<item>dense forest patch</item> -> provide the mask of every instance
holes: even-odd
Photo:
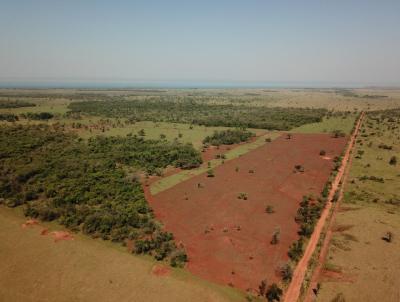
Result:
[[[221,144],[228,145],[236,144],[238,143],[247,141],[252,137],[255,135],[251,132],[245,130],[239,129],[232,130],[228,129],[228,130],[219,131],[215,131],[211,136],[207,136],[203,141],[204,144],[208,144],[216,146],[223,145]]]
[[[35,113],[29,112],[25,114],[21,114],[22,117],[26,119],[37,120],[48,120],[54,117],[55,116],[51,113],[47,112],[43,112]]]
[[[0,100],[0,109],[9,109],[14,108],[31,107],[35,107],[36,105],[36,104],[24,101],[20,101],[18,100],[14,101],[10,101]]]
[[[30,126],[0,127],[0,201],[9,206],[25,205],[25,215],[48,221],[57,220],[62,224],[73,230],[80,230],[93,236],[120,242],[129,239],[135,241],[135,252],[140,253],[150,253],[158,259],[170,258],[172,265],[179,265],[186,260],[186,255],[175,246],[172,234],[163,232],[158,222],[154,220],[152,211],[146,202],[140,183],[136,177],[129,177],[120,165],[129,165],[149,171],[171,165],[182,167],[190,167],[201,163],[200,154],[190,145],[183,145],[177,142],[146,140],[134,136],[123,138],[110,137],[106,138],[100,137],[92,139],[87,143],[54,127],[38,125]]]
[[[185,123],[209,126],[222,126],[233,127],[256,128],[274,130],[289,130],[304,124],[320,122],[327,111],[323,109],[293,108],[275,108],[248,106],[244,104],[237,105],[229,104],[212,104],[204,102],[196,102],[194,99],[186,98],[182,101],[174,101],[167,98],[163,99],[157,98],[148,98],[143,100],[119,100],[74,102],[69,105],[69,109],[73,112],[80,112],[92,115],[111,117],[123,117],[128,118],[134,121],[145,121],[166,122]]]
[[[17,116],[13,114],[4,113],[0,113],[0,121],[14,122],[19,120],[18,116]]]

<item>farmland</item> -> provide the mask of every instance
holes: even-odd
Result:
[[[333,167],[333,158],[341,153],[346,141],[344,138],[333,138],[329,135],[295,134],[290,140],[282,136],[240,157],[220,165],[214,170],[215,176],[210,178],[204,173],[183,182],[154,196],[154,201],[150,202],[158,218],[165,223],[166,229],[174,233],[178,241],[182,242],[188,252],[189,261],[188,268],[195,274],[222,284],[230,284],[245,290],[249,288],[255,290],[263,279],[276,280],[274,276],[279,265],[288,261],[287,251],[292,242],[298,239],[298,227],[295,221],[298,206],[303,196],[308,194],[319,196]],[[270,242],[275,228],[280,228],[280,243],[272,246]],[[297,173],[293,171],[296,164],[304,166],[305,171]],[[268,205],[274,207],[274,213],[270,215],[264,211]],[[245,201],[237,198],[242,191],[248,196]],[[321,149],[327,150],[325,158],[319,155]]]
[[[123,295],[140,300],[159,301],[163,292],[169,292],[173,301],[231,301],[256,300],[275,288],[285,291],[324,207],[332,179],[338,172],[342,155],[361,111],[367,112],[353,155],[353,160],[340,209],[337,214],[334,234],[321,278],[318,300],[330,301],[340,294],[351,301],[358,291],[365,291],[365,299],[378,299],[385,292],[394,299],[398,293],[390,289],[396,286],[395,270],[385,265],[383,260],[389,257],[397,264],[398,194],[398,163],[390,164],[399,151],[398,110],[376,111],[400,106],[400,91],[392,89],[187,89],[76,90],[60,89],[36,90],[4,90],[0,91],[0,203],[1,227],[0,236],[8,248],[1,256],[13,265],[3,267],[13,277],[0,290],[0,298],[17,299],[34,288],[35,270],[40,275],[38,289],[33,291],[33,299],[40,300],[45,296],[44,284],[51,286],[62,277],[41,259],[29,266],[25,276],[21,266],[23,258],[38,258],[41,254],[60,270],[67,270],[71,277],[62,281],[81,292],[88,288],[81,298],[92,296],[94,300],[114,301]],[[77,285],[74,279],[77,273],[92,277],[93,264],[113,259],[109,272],[112,283],[104,276],[96,276],[101,287],[87,284]],[[39,236],[40,226],[24,229],[19,226],[29,218],[37,219],[43,228],[62,229],[75,239],[54,244],[47,236]],[[379,282],[380,290],[372,293],[364,289],[372,287],[368,282],[377,272],[384,277]],[[156,265],[171,272],[162,278],[150,273]],[[78,297],[66,287],[60,288],[65,301]],[[143,295],[128,294],[129,288],[139,289],[143,284]],[[380,239],[389,232],[395,235],[393,243]],[[117,293],[111,289],[115,284],[121,291]],[[378,249],[386,256],[379,258]],[[0,272],[0,280],[7,280]],[[107,268],[101,270],[107,276]]]

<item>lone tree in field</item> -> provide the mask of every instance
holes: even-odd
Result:
[[[397,157],[396,156],[392,156],[390,159],[389,164],[392,165],[396,165],[397,163]]]
[[[385,234],[386,235],[382,237],[383,240],[389,243],[391,243],[393,240],[393,233],[389,231]]]
[[[280,228],[278,227],[276,227],[272,236],[271,242],[270,243],[274,245],[279,243],[280,237]]]
[[[247,193],[243,192],[240,192],[238,195],[238,199],[240,199],[247,200],[248,198],[248,197]]]
[[[320,150],[320,154],[319,152],[320,156],[325,156],[326,155],[326,151],[324,150]]]
[[[271,214],[275,212],[274,207],[271,205],[267,205],[266,209],[265,210],[266,213]]]
[[[215,176],[214,173],[213,169],[209,169],[207,172],[207,177],[214,177]]]
[[[299,164],[294,166],[295,170],[295,172],[302,172],[300,173],[304,172],[304,167],[301,165]]]

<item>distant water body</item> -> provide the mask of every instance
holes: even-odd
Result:
[[[245,88],[312,88],[359,88],[373,85],[360,84],[338,83],[320,83],[316,82],[312,83],[308,82],[272,82],[268,83],[262,82],[180,82],[176,81],[166,82],[126,82],[78,82],[73,81],[67,82],[41,81],[34,82],[28,81],[24,82],[20,81],[16,82],[0,81],[0,88],[12,88],[53,89],[57,88],[74,89],[72,88],[81,89],[222,89]]]

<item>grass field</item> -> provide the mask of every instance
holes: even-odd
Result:
[[[146,257],[139,257],[128,254],[125,249],[117,245],[98,240],[94,240],[82,235],[74,235],[74,241],[60,241],[56,243],[50,235],[39,235],[44,226],[50,230],[61,229],[55,224],[43,224],[23,229],[21,225],[26,221],[21,213],[15,209],[8,209],[0,206],[0,240],[1,244],[0,255],[0,301],[52,301],[56,302],[85,301],[219,301],[244,301],[243,294],[231,288],[219,286],[194,277],[182,269],[173,269],[169,276],[156,276],[151,273],[155,262]]]
[[[219,131],[229,129],[226,127],[211,127],[174,123],[160,122],[156,123],[148,121],[144,121],[129,125],[131,124],[112,127],[106,127],[105,131],[98,129],[93,129],[90,131],[82,129],[77,131],[79,136],[86,138],[97,135],[116,136],[124,136],[130,133],[136,134],[143,129],[145,132],[145,139],[159,139],[161,134],[165,135],[165,139],[172,141],[175,139],[185,143],[192,143],[196,149],[201,149],[203,139],[207,136],[212,135],[214,131]],[[265,130],[259,129],[250,129],[248,130],[258,135],[266,132]],[[115,122],[115,118],[110,120]]]
[[[329,133],[338,130],[342,131],[347,134],[350,134],[357,116],[354,114],[349,115],[341,117],[335,117],[323,118],[323,122],[317,123],[307,124],[291,130],[291,132],[298,133]]]
[[[398,276],[398,268],[400,264],[400,243],[398,239],[400,226],[400,165],[389,165],[389,159],[394,155],[398,155],[400,150],[399,129],[388,129],[388,122],[375,121],[368,117],[363,126],[361,136],[357,143],[353,162],[340,211],[337,216],[335,229],[340,230],[334,233],[321,281],[322,287],[317,301],[332,301],[342,295],[346,301],[400,301],[400,280]],[[393,242],[387,242],[381,239],[387,232],[391,232],[395,235]],[[362,176],[382,178],[384,182],[370,179],[359,180]],[[392,150],[379,148],[380,143],[392,146]]]

